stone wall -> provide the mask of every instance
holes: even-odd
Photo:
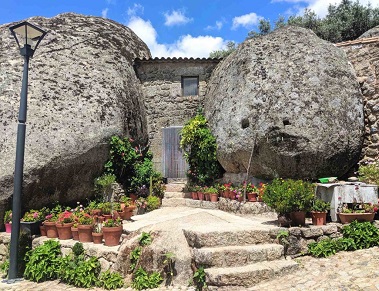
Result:
[[[183,126],[189,119],[195,115],[199,107],[202,107],[208,80],[214,68],[218,63],[219,59],[200,59],[174,58],[160,59],[156,58],[154,59],[137,59],[135,62],[135,70],[143,86],[143,92],[145,100],[150,147],[154,156],[153,160],[155,168],[160,172],[162,169],[162,145],[163,141],[162,128],[173,126]],[[199,76],[199,94],[196,96],[182,96],[181,81],[182,76]]]
[[[365,39],[358,39],[360,40],[336,45],[345,51],[356,72],[357,77],[360,85],[364,100],[364,113],[365,125],[364,142],[361,157],[361,161],[371,161],[379,158],[379,72],[377,69],[379,65],[379,40],[372,42],[365,42]]]

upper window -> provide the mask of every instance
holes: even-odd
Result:
[[[198,95],[198,90],[199,78],[197,77],[182,77],[182,90],[183,96],[189,96]]]

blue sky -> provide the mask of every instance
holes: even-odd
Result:
[[[32,16],[52,17],[58,14],[66,12],[73,12],[82,14],[106,17],[128,26],[142,38],[151,50],[153,57],[183,56],[192,57],[207,57],[211,51],[224,48],[228,41],[242,42],[250,30],[256,29],[260,18],[268,18],[273,22],[281,15],[285,17],[296,14],[301,14],[306,7],[314,10],[321,18],[325,15],[329,3],[339,3],[341,0],[210,0],[177,0],[173,1],[165,0],[139,0],[134,1],[122,0],[0,0],[0,24],[19,21]],[[370,1],[375,8],[379,5],[379,0],[359,0],[365,5]]]

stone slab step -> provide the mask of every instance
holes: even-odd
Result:
[[[272,230],[268,229],[243,228],[239,228],[226,229],[224,228],[219,230],[199,231],[191,229],[187,229],[183,230],[188,243],[190,247],[198,248],[209,247],[231,246],[235,246],[252,245],[259,244],[276,243],[276,236]]]
[[[211,268],[205,269],[207,285],[214,286],[241,286],[250,287],[260,282],[272,279],[294,271],[298,269],[298,264],[291,260],[286,260],[276,260],[268,262],[262,262],[238,267],[220,268]]]
[[[169,192],[182,192],[186,185],[185,183],[169,183],[165,185],[166,191]]]
[[[169,198],[167,199],[176,198],[189,198],[190,194],[191,193],[179,192],[171,192],[165,191],[164,196],[164,198]]]
[[[283,257],[284,251],[283,246],[278,244],[264,244],[262,245],[234,246],[217,247],[193,249],[193,257],[196,263],[205,267],[228,267],[245,265],[260,262],[278,260]]]
[[[162,207],[176,207],[185,206],[185,199],[183,198],[163,198],[162,201]]]

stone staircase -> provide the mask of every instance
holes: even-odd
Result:
[[[290,259],[284,259],[284,249],[282,245],[276,243],[275,235],[268,229],[241,229],[205,231],[202,229],[198,231],[194,230],[184,230],[187,241],[192,250],[193,258],[197,266],[203,266],[205,269],[207,285],[216,289],[224,287],[228,290],[232,287],[250,287],[260,282],[269,280],[295,270],[298,268],[298,264]]]
[[[173,180],[166,184],[166,188],[165,192],[164,197],[162,200],[162,207],[172,207],[185,206],[186,202],[185,198],[190,198],[190,196],[185,195],[189,195],[182,191],[186,185],[186,181],[184,180]]]

